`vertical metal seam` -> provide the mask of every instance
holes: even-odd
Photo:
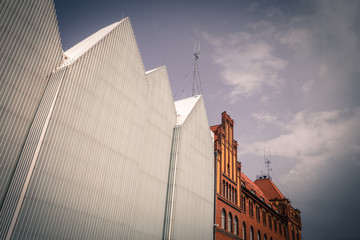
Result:
[[[48,114],[37,145],[31,164],[27,174],[23,188],[15,210],[14,215],[11,222],[6,238],[8,240],[10,240],[11,237],[21,208],[29,183],[34,169],[41,146],[43,142],[46,131],[53,111],[60,89],[62,85],[63,79],[67,70],[66,68],[63,72],[59,85],[57,89],[52,103]]]

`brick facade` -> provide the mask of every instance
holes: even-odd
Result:
[[[211,127],[214,134],[215,168],[215,180],[216,184],[215,191],[215,239],[220,240],[226,239],[281,240],[301,240],[301,226],[300,211],[292,207],[289,200],[284,197],[271,180],[270,177],[265,175],[253,182],[244,174],[241,171],[241,163],[237,161],[237,143],[233,138],[233,133],[234,121],[226,112],[222,112],[222,123]]]

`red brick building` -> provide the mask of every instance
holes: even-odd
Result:
[[[253,182],[244,174],[241,171],[241,163],[237,161],[237,143],[233,138],[233,133],[234,121],[226,112],[222,112],[222,123],[211,127],[214,134],[215,168],[215,221],[214,232],[216,240],[229,239],[270,240],[301,240],[301,226],[300,211],[292,207],[289,200],[284,197],[268,175],[263,175],[257,176],[257,180]]]

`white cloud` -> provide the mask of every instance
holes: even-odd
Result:
[[[359,88],[358,77],[360,70],[360,61],[357,60],[360,53],[360,39],[358,27],[360,22],[359,13],[360,5],[360,1],[346,1],[346,3],[338,1],[315,1],[316,10],[310,15],[293,17],[284,31],[279,38],[280,43],[292,50],[294,58],[291,64],[295,66],[301,76],[301,81],[304,98],[316,99],[317,105],[321,105],[323,108],[336,107],[345,107],[353,102],[351,96],[353,93],[352,89]]]
[[[348,225],[359,225],[359,221],[344,223],[334,223],[333,219],[341,218],[345,215],[354,220],[360,211],[352,208],[352,200],[360,198],[357,189],[360,179],[360,100],[358,92],[360,88],[360,63],[358,59],[360,55],[360,1],[326,1],[300,2],[304,11],[294,11],[290,17],[285,10],[280,15],[275,11],[268,10],[269,16],[263,10],[263,17],[254,24],[247,25],[247,32],[235,33],[230,41],[230,34],[221,38],[210,37],[216,40],[214,59],[224,69],[224,82],[233,87],[231,93],[234,100],[242,96],[257,96],[261,103],[266,103],[266,107],[254,103],[253,99],[242,99],[240,112],[250,112],[252,118],[247,129],[252,129],[253,136],[243,136],[244,141],[239,143],[238,154],[241,161],[245,161],[252,167],[254,175],[259,172],[257,168],[261,165],[265,146],[270,148],[278,185],[285,195],[293,201],[295,207],[299,207],[303,212],[304,235],[310,239],[324,238],[324,231],[336,239],[353,239],[357,232]],[[250,10],[259,12],[262,6],[254,4]],[[266,59],[273,61],[276,65],[269,67],[266,63]],[[273,76],[273,85],[268,85],[269,76]],[[262,139],[255,142],[248,142],[252,139]],[[279,115],[272,115],[265,112],[277,113]],[[283,118],[288,113],[289,119]],[[221,58],[225,55],[231,59]],[[226,48],[234,48],[233,52]],[[236,78],[243,75],[242,79]]]
[[[283,173],[280,179],[282,184],[288,186],[288,190],[295,186],[305,186],[315,180],[319,169],[326,164],[333,164],[334,161],[353,161],[353,165],[358,165],[358,157],[353,160],[349,159],[338,159],[337,156],[344,156],[353,153],[355,157],[360,155],[360,145],[359,141],[360,137],[360,107],[352,111],[350,110],[315,112],[300,112],[294,115],[290,121],[281,123],[285,132],[267,142],[257,142],[243,145],[239,147],[239,155],[252,154],[263,155],[263,146],[271,146],[271,151],[274,157],[278,157],[292,159],[297,159],[297,164],[287,173]],[[265,114],[253,114],[254,117],[265,122],[277,122],[276,117]]]
[[[265,86],[277,89],[283,84],[283,80],[279,76],[279,72],[285,70],[286,66],[286,61],[276,56],[274,52],[274,47],[269,43],[263,39],[257,34],[252,34],[244,32],[237,33],[231,34],[221,38],[213,37],[206,33],[202,36],[214,47],[213,61],[222,67],[220,75],[225,83],[232,87],[230,95],[232,102],[236,101],[239,96],[249,97],[262,91]]]
[[[268,113],[254,113],[253,112],[252,117],[259,121],[270,124],[271,123],[276,124],[277,122],[277,117]]]

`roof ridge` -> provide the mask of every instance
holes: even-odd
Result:
[[[281,192],[273,182],[273,180],[272,182],[269,178],[271,184],[275,190],[279,195],[280,197],[285,198],[283,194]]]
[[[128,17],[125,18],[119,21],[113,23],[100,29],[76,44],[69,49],[64,52],[66,62],[59,68],[69,65],[74,62],[86,53],[99,42],[103,39],[119,25],[125,21],[129,21]]]
[[[241,175],[249,186],[250,185],[253,189],[254,187],[254,191],[258,192],[260,194],[260,198],[261,196],[267,204],[270,204],[270,202],[268,198],[264,192],[262,191],[260,187],[242,172],[241,171]]]
[[[188,116],[189,116],[196,105],[202,97],[202,95],[196,95],[191,97],[179,100],[174,103],[177,114],[177,121],[176,125],[182,125],[186,120]]]
[[[285,199],[284,195],[281,192],[277,187],[271,180],[272,179],[257,179],[254,183],[260,188],[261,188],[264,193],[266,192],[269,196],[267,196],[270,200],[277,199]]]

